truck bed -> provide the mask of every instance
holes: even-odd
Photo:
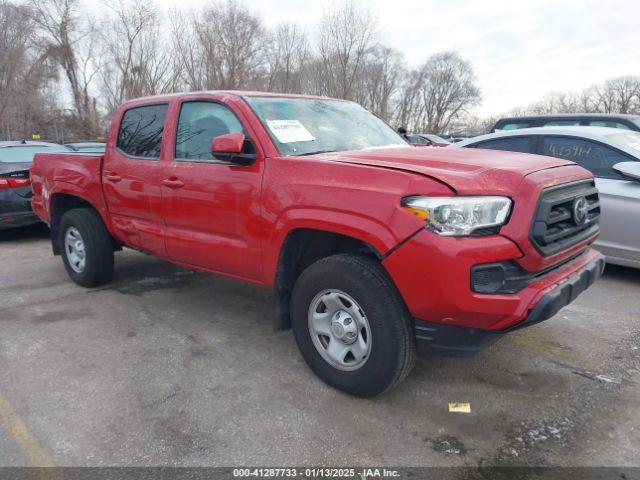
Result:
[[[33,192],[32,207],[34,211],[45,223],[50,224],[52,216],[55,212],[49,211],[51,202],[46,200],[56,195],[80,195],[95,206],[103,216],[106,209],[102,188],[101,175],[103,158],[103,154],[61,153],[50,154],[40,153],[35,156],[30,171]]]

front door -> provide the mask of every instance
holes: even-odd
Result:
[[[165,253],[163,233],[164,227],[163,221],[160,182],[161,169],[160,155],[168,104],[158,104],[133,107],[125,111],[122,116],[115,146],[109,141],[109,149],[106,153],[103,167],[102,178],[105,197],[114,229],[126,245],[163,257]]]
[[[260,238],[258,234],[260,226],[260,203],[263,157],[259,150],[256,162],[248,166],[239,166],[214,159],[211,153],[211,142],[214,137],[228,133],[244,133],[248,140],[244,143],[248,154],[256,148],[238,116],[228,106],[212,101],[184,101],[179,107],[172,159],[164,163],[162,191],[164,216],[166,227],[166,246],[168,257],[176,262],[248,279],[260,280],[262,274]]]

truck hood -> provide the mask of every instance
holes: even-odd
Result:
[[[527,175],[542,170],[575,164],[566,160],[543,156],[518,153],[478,149],[450,148],[404,148],[400,147],[355,151],[324,153],[317,156],[329,161],[355,164],[414,172],[431,178],[447,185],[459,194],[511,194]]]

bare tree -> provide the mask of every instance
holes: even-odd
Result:
[[[75,112],[78,130],[92,136],[98,132],[98,118],[95,98],[90,93],[90,85],[98,70],[91,60],[94,53],[92,46],[95,32],[90,25],[83,24],[80,19],[78,0],[30,0],[33,21],[39,28],[43,45],[46,49],[47,56],[55,61],[62,69],[68,82]]]
[[[26,136],[32,133],[40,132],[46,124],[50,105],[45,91],[48,83],[54,80],[55,72],[36,44],[35,27],[27,7],[0,0],[0,93],[0,138],[7,139]]]
[[[605,81],[602,85],[597,86],[595,90],[598,104],[605,113],[619,113],[624,114],[637,112],[638,102],[640,94],[640,80],[638,77],[624,76]]]
[[[599,110],[597,103],[595,91],[595,87],[591,87],[581,91],[577,96],[578,97],[577,101],[578,105],[577,110],[579,112],[598,112]]]
[[[419,92],[419,87],[422,77],[416,70],[404,73],[401,77],[398,96],[393,117],[397,126],[401,126],[410,130],[419,131],[421,130],[420,122],[419,118],[422,110],[421,98]]]
[[[159,14],[154,4],[148,0],[118,0],[107,3],[113,12],[108,25],[101,36],[104,52],[101,58],[101,89],[108,111],[112,112],[120,103],[131,98],[168,92],[176,89],[178,72],[173,52],[169,44],[161,39]]]
[[[516,113],[521,115],[532,114],[584,113],[631,113],[635,114],[640,113],[640,77],[634,76],[624,76],[607,80],[603,82],[577,92],[554,92],[546,95],[536,102],[524,108],[520,108]]]
[[[228,0],[224,3],[215,3],[202,10],[189,15],[179,14],[174,18],[174,35],[180,67],[183,71],[183,80],[189,89],[232,89],[251,88],[258,85],[265,68],[265,32],[260,19],[234,0]],[[193,37],[189,31],[194,31]]]
[[[479,104],[481,98],[479,88],[470,63],[462,59],[456,52],[443,52],[431,56],[422,67],[419,72],[419,88],[422,104],[421,121],[425,130],[434,133],[440,133],[447,129],[451,122],[466,111],[470,107]]]
[[[301,93],[303,89],[305,70],[311,54],[305,31],[298,25],[291,23],[285,23],[277,26],[271,36],[266,55],[268,73],[265,87],[270,91],[281,92]]]
[[[583,99],[579,96],[568,92],[553,92],[546,95],[539,101],[531,105],[529,108],[530,113],[537,114],[537,115],[550,114],[561,112],[566,113],[576,113],[580,111],[582,107],[582,103]]]
[[[329,95],[345,99],[354,99],[356,94],[355,85],[364,68],[365,58],[374,45],[374,36],[376,29],[376,22],[370,11],[359,9],[352,0],[346,0],[343,4],[328,8],[325,12],[320,22],[319,29],[320,38],[318,47],[320,64],[323,73],[321,77],[325,83],[322,87],[323,93]]]
[[[403,59],[401,53],[392,48],[383,46],[376,46],[371,49],[365,60],[355,94],[355,99],[361,104],[374,113],[387,121],[391,119],[394,98],[400,86],[400,82],[404,74]]]

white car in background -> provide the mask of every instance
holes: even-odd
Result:
[[[640,132],[604,127],[570,126],[572,127],[544,127],[502,131],[469,139],[451,145],[447,148],[476,148],[511,151],[551,156],[571,160],[592,172],[596,178],[596,186],[599,190],[601,214],[600,221],[601,233],[595,244],[596,248],[606,255],[608,263],[640,268]]]

